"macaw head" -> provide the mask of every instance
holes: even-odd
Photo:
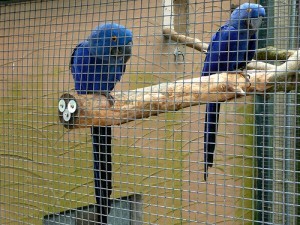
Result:
[[[94,29],[90,35],[87,40],[89,42],[90,54],[102,60],[107,63],[112,64],[124,64],[128,61],[131,56],[132,52],[132,32],[121,25],[114,23],[109,23],[98,26]]]
[[[250,3],[244,3],[234,10],[231,15],[229,23],[232,26],[238,29],[246,29],[257,30],[260,26],[262,22],[263,16],[265,18],[266,14],[264,7],[258,4]]]

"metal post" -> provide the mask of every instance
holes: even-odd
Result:
[[[257,173],[257,180],[256,184],[257,188],[256,207],[257,212],[255,221],[257,222],[254,224],[268,224],[271,220],[273,212],[272,207],[272,197],[273,193],[272,181],[271,177],[273,177],[273,166],[271,160],[273,157],[272,144],[273,146],[272,140],[270,137],[273,133],[273,121],[272,114],[269,114],[269,112],[273,112],[273,104],[271,99],[266,103],[266,95],[256,95],[255,102],[255,110],[256,137]]]
[[[285,148],[285,178],[284,182],[285,200],[285,207],[284,212],[286,216],[285,220],[283,224],[296,224],[297,220],[295,216],[297,213],[296,208],[298,200],[297,197],[297,174],[296,170],[297,154],[296,155],[297,149],[297,135],[296,128],[297,130],[297,121],[299,123],[299,119],[297,120],[297,92],[293,91],[286,94],[286,103],[287,101],[286,109],[286,120],[285,131],[286,135]]]

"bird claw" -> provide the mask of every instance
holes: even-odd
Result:
[[[240,75],[245,78],[246,82],[250,84],[249,85],[247,88],[251,87],[250,77],[251,79],[250,73],[249,73],[242,71],[241,71]]]
[[[243,75],[245,75],[246,78],[247,76],[248,81],[249,79],[249,82],[251,77],[249,73]]]

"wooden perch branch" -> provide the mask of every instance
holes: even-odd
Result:
[[[272,64],[262,62],[254,60],[251,61],[251,62],[247,64],[247,69],[250,70],[275,70],[276,68],[276,66]]]
[[[239,95],[245,95],[244,91],[249,84],[247,83],[243,73],[235,74],[229,74],[225,73],[208,77],[195,78],[188,80],[180,80],[173,83],[164,83],[140,89],[120,92],[111,93],[115,100],[114,106],[111,107],[105,96],[99,95],[79,95],[75,93],[69,94],[64,94],[59,100],[65,102],[65,108],[70,110],[69,101],[76,102],[76,111],[68,115],[68,111],[59,110],[60,120],[67,128],[74,128],[95,125],[117,125],[145,117],[147,117],[168,111],[174,111],[209,101],[225,101],[233,98]]]
[[[281,61],[285,61],[295,52],[291,50],[278,49],[272,46],[267,46],[269,47],[258,49],[256,52],[255,59],[258,60],[272,60]]]
[[[189,37],[182,34],[178,34],[175,30],[168,28],[163,28],[163,34],[165,38],[170,38],[174,41],[185,45],[201,52],[206,52],[208,48],[208,44],[203,42],[196,38]]]
[[[222,73],[204,77],[200,77],[187,80],[181,80],[170,83],[163,83],[139,89],[112,93],[116,103],[111,107],[108,100],[104,96],[96,94],[94,95],[79,95],[75,93],[62,95],[59,102],[59,117],[64,126],[69,129],[81,127],[107,125],[117,125],[138,119],[148,117],[169,111],[173,111],[199,104],[208,102],[220,102],[229,100],[244,95],[248,92],[258,91],[263,92],[274,85],[276,81],[284,80],[287,75],[294,75],[300,67],[299,57],[300,55],[300,50],[294,53],[288,60],[288,61],[280,66],[276,67],[276,71],[247,71],[247,75],[250,75],[249,81],[245,76],[244,72]]]

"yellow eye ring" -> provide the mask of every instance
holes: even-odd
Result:
[[[117,41],[117,37],[116,36],[112,36],[112,41],[116,42]]]

